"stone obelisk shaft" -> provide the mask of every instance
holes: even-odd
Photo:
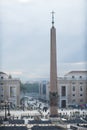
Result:
[[[50,33],[51,33],[50,36],[51,40],[50,38],[51,43],[50,54],[50,117],[58,117],[58,97],[57,82],[57,65],[56,50],[56,30],[54,26],[52,26]]]

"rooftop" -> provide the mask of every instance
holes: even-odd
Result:
[[[0,74],[3,74],[8,75],[6,73],[2,72],[0,72]]]
[[[87,74],[87,71],[71,71],[66,74],[64,75],[66,76],[70,74]]]

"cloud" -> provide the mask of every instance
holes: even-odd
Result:
[[[20,71],[3,71],[9,75],[11,75],[16,76],[14,75],[18,76],[21,76],[23,73]]]
[[[32,2],[32,0],[17,0],[20,2],[25,3]]]
[[[11,3],[18,3],[16,2],[25,3],[32,2],[34,0],[2,0],[4,1],[0,1],[0,2],[5,4],[6,2],[6,4]]]
[[[2,29],[0,32],[2,33],[2,39],[1,41],[3,45],[2,50],[2,61],[3,67],[2,65],[3,71],[8,70],[12,72],[16,70],[22,71],[22,75],[21,76],[26,79],[30,77],[29,76],[33,78],[41,76],[41,77],[45,77],[49,76],[49,72],[50,68],[49,66],[50,62],[50,37],[51,17],[51,13],[50,15],[51,10],[55,10],[55,25],[57,33],[57,51],[58,68],[60,68],[61,72],[61,73],[65,73],[66,69],[68,71],[71,69],[78,69],[78,67],[76,66],[80,66],[79,70],[80,69],[84,69],[86,67],[85,66],[74,64],[76,65],[72,65],[72,63],[79,63],[82,61],[86,61],[86,59],[84,55],[85,51],[84,30],[85,25],[84,24],[84,4],[83,0],[75,0],[77,1],[69,0],[30,0],[32,1],[25,0],[25,4],[23,0],[20,1],[16,0],[3,0],[0,10],[1,10],[1,14],[2,21],[0,25]],[[68,64],[63,64],[63,63],[67,63]],[[29,4],[32,3],[34,4]]]
[[[69,63],[60,63],[58,66],[58,76],[63,76],[67,73],[71,71],[83,71],[87,70],[87,62],[73,62]]]

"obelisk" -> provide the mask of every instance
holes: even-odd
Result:
[[[50,117],[54,117],[52,118],[58,117],[58,97],[57,82],[57,64],[56,49],[56,30],[54,26],[54,12],[52,12],[52,26],[50,32],[50,45],[51,43],[50,48]]]

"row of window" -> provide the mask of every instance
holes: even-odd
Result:
[[[73,98],[72,102],[76,102],[75,98],[74,100]],[[80,99],[80,102],[83,102],[83,99]]]
[[[75,77],[76,76],[72,76],[73,80]],[[82,76],[79,76],[80,79],[82,79]]]
[[[66,96],[66,86],[62,86],[61,90],[61,94],[62,96]],[[83,91],[83,87],[81,85],[80,87],[80,91]],[[75,87],[74,85],[72,89],[74,92],[76,88]]]
[[[72,82],[72,84],[76,84],[76,82]],[[79,84],[83,84],[81,81]]]
[[[4,95],[0,95],[0,97],[4,97]],[[13,98],[17,96],[11,96]]]
[[[83,91],[83,87],[81,85],[80,87],[80,91]],[[76,88],[74,85],[72,89],[74,92]]]
[[[83,96],[83,94],[80,94],[80,96]],[[75,94],[72,95],[75,96]]]

